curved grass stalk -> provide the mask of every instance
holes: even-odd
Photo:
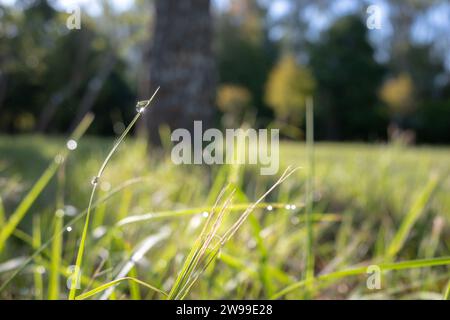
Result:
[[[132,281],[138,284],[148,288],[161,294],[167,297],[167,293],[157,288],[138,279],[131,277],[125,277],[123,278],[117,279],[102,285],[82,294],[75,297],[75,300],[83,300],[103,291],[124,281]]]
[[[74,272],[72,278],[71,286],[69,294],[69,300],[74,300],[75,298],[77,288],[77,281],[80,271],[82,263],[88,231],[92,205],[99,180],[104,172],[105,169],[116,150],[145,110],[150,104],[159,90],[159,86],[155,91],[151,98],[145,101],[138,102],[136,107],[138,112],[136,115],[121,135],[116,141],[101,166],[97,174],[92,181],[93,186],[91,192],[85,221],[79,246],[75,264]]]
[[[367,266],[362,266],[342,270],[318,276],[310,280],[304,280],[294,283],[270,297],[270,299],[278,299],[296,290],[319,282],[332,280],[336,280],[350,276],[354,276],[364,274],[367,272]],[[450,257],[441,257],[439,258],[411,260],[391,263],[383,263],[378,265],[383,273],[385,271],[400,270],[413,269],[446,265],[450,265]]]

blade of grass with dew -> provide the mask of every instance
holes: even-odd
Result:
[[[91,209],[94,200],[95,192],[98,186],[98,182],[107,166],[111,158],[121,143],[125,138],[131,129],[146,109],[150,104],[160,88],[158,87],[150,99],[145,101],[138,102],[137,105],[138,111],[136,115],[124,131],[114,144],[112,148],[101,166],[97,174],[92,181],[93,186],[91,192],[85,222],[82,233],[79,246],[75,264],[74,273],[72,279],[72,283],[69,294],[69,300],[74,300],[75,298],[77,288],[76,283],[79,274],[81,269],[83,256],[88,232]]]
[[[127,277],[123,278],[117,279],[102,285],[87,292],[83,294],[79,295],[74,298],[77,300],[82,300],[86,299],[103,291],[124,281],[132,281],[140,285],[148,288],[165,296],[167,296],[167,293],[157,288],[138,279],[131,277]]]
[[[199,207],[187,209],[177,210],[173,210],[150,213],[142,214],[141,215],[129,216],[117,222],[116,226],[122,226],[134,223],[157,219],[163,218],[167,218],[189,216],[200,213],[205,212],[210,212],[213,208],[211,205],[206,207]],[[244,210],[252,203],[240,203],[230,205],[228,209],[233,212]],[[266,208],[270,206],[275,209],[285,207],[286,203],[261,203],[254,207],[257,208]],[[301,207],[303,205],[298,203],[297,207]]]
[[[50,181],[60,166],[63,164],[70,152],[69,148],[64,147],[51,163],[21,202],[0,231],[0,253],[2,251],[6,241],[14,231],[14,230],[24,217],[32,205]],[[87,114],[83,119],[73,133],[70,138],[72,140],[78,141],[83,135],[93,121],[93,115]]]
[[[334,281],[350,276],[354,276],[364,274],[367,272],[367,266],[361,266],[338,271],[322,275],[320,275],[309,281],[302,280],[291,285],[273,295],[270,299],[277,299],[283,296],[308,285],[308,281],[311,286],[312,285],[325,281],[333,280]],[[439,266],[450,265],[450,257],[441,257],[439,258],[423,259],[404,261],[399,262],[378,264],[382,272],[386,271],[403,270]]]
[[[0,289],[0,293],[4,291],[14,278],[24,270],[28,264],[34,260],[34,258],[41,254],[54,240],[55,235],[54,235],[49,239],[37,249],[33,252],[9,278],[1,284]],[[139,183],[145,180],[142,176],[137,178],[129,179],[114,189],[102,198],[98,200],[92,205],[92,209],[97,208],[99,205],[104,203],[116,194],[120,192],[124,189],[128,187]],[[67,228],[72,226],[81,220],[87,213],[87,209],[85,209],[75,217],[65,224],[61,230],[55,236],[59,236],[67,232]]]
[[[437,188],[439,180],[437,176],[433,175],[430,179],[420,195],[415,201],[409,211],[404,218],[398,230],[387,249],[387,258],[392,259],[396,256],[403,246],[409,234],[415,223],[422,213],[429,202],[432,196],[435,189]]]

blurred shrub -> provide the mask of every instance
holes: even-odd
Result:
[[[383,85],[380,91],[380,95],[382,99],[390,108],[390,113],[396,115],[405,115],[412,111],[414,101],[413,96],[414,86],[411,78],[407,73],[403,73],[395,77],[387,80]]]
[[[315,88],[315,81],[309,69],[297,63],[292,55],[284,55],[270,73],[266,88],[266,102],[274,111],[277,119],[283,122],[297,125],[301,122],[304,112],[305,101],[308,96],[311,96]]]

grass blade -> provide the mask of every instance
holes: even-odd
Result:
[[[167,293],[153,286],[135,278],[130,277],[127,277],[123,278],[117,279],[102,285],[91,290],[85,293],[75,297],[76,300],[83,300],[88,298],[103,291],[124,281],[131,281],[148,288],[165,296],[167,296]]]
[[[68,148],[63,148],[57,157],[51,163],[18,206],[0,231],[0,253],[3,250],[6,240],[11,236],[15,229],[24,217],[32,205],[44,189],[48,184],[59,168],[64,162],[70,151]],[[89,113],[81,122],[72,134],[70,139],[72,139],[76,141],[80,139],[93,121],[93,116]]]
[[[59,230],[63,227],[64,221],[64,210],[62,209],[64,205],[64,192],[63,194],[65,179],[65,166],[63,166],[59,169],[58,176],[58,185],[56,197],[56,210],[54,218],[54,229],[53,231],[54,239],[51,250],[51,264],[49,280],[49,285],[48,300],[56,300],[59,298],[60,282],[60,276],[59,271],[61,267],[62,243],[63,239],[63,235],[58,235]]]
[[[425,187],[420,195],[413,204],[409,211],[404,218],[401,224],[399,229],[395,235],[387,250],[387,257],[390,259],[394,258],[402,248],[413,226],[424,210],[426,206],[429,202],[432,196],[433,192],[436,188],[438,184],[438,180],[437,176],[432,176]]]
[[[446,300],[450,300],[450,280],[449,280],[444,294],[443,299]]]
[[[205,212],[210,212],[213,210],[213,206],[209,206],[205,207],[201,207],[179,210],[173,210],[150,213],[142,214],[141,215],[129,216],[117,222],[116,226],[122,226],[134,223],[157,219],[178,217],[189,216],[200,213]],[[287,205],[284,203],[260,203],[255,206],[255,208],[264,209],[271,206],[273,210],[274,209],[284,208]],[[249,207],[252,203],[240,203],[238,204],[233,204],[228,207],[229,212],[235,212],[244,210]],[[297,204],[296,207],[300,208],[304,204]]]
[[[131,129],[137,121],[141,116],[145,110],[150,104],[160,88],[158,87],[150,99],[146,101],[141,105],[142,102],[138,102],[137,107],[139,107],[138,113],[136,115],[121,135],[114,144],[112,148],[105,159],[99,170],[97,174],[92,181],[93,186],[90,197],[87,212],[78,250],[76,258],[75,267],[70,290],[69,295],[69,300],[75,299],[76,292],[77,288],[76,283],[81,269],[82,263],[86,242],[89,225],[91,210],[94,199],[95,194],[98,184],[98,182],[102,175],[107,165],[115,152],[121,143],[125,138]]]
[[[271,299],[278,299],[292,292],[308,285],[314,285],[321,282],[331,280],[338,280],[345,277],[366,274],[367,269],[366,265],[361,267],[356,267],[334,272],[328,274],[320,275],[313,279],[308,281],[304,280],[294,283],[272,296]],[[412,269],[429,267],[446,265],[450,265],[450,257],[439,257],[441,258],[422,259],[380,264],[378,265],[382,272],[387,271]]]

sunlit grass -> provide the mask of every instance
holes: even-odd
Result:
[[[256,168],[174,166],[167,156],[155,153],[150,159],[147,145],[141,140],[130,139],[116,154],[98,184],[98,198],[93,199],[91,223],[86,235],[85,257],[82,264],[81,289],[76,298],[154,299],[175,298],[209,299],[214,298],[352,298],[365,297],[402,298],[430,294],[448,298],[450,181],[447,174],[450,168],[450,149],[422,147],[414,148],[392,145],[330,144],[316,143],[314,161],[314,191],[310,219],[314,240],[314,278],[305,279],[307,253],[310,248],[305,210],[308,170],[298,170],[269,194],[264,201],[255,205],[252,212],[237,229],[235,223],[250,205],[274,185],[279,176],[259,176]],[[9,233],[0,256],[0,298],[68,298],[68,266],[72,265],[86,218],[91,179],[107,154],[111,140],[88,137],[81,140],[78,148],[65,163],[65,183],[59,183],[57,178],[51,179],[37,195],[25,214]],[[9,156],[1,159],[1,194],[4,210],[1,232],[38,178],[36,170],[23,170],[21,166],[25,163],[45,171],[45,164],[65,141],[58,138],[28,137],[0,138],[0,150],[8,150]],[[308,167],[308,154],[303,143],[281,143],[281,157],[284,167],[290,165]],[[214,229],[214,219],[208,224],[205,212],[211,213],[221,190],[228,182],[235,192],[220,217],[220,228]],[[383,272],[381,290],[370,290],[366,287],[367,265],[378,264]],[[60,221],[56,220],[56,195],[64,189],[64,206],[73,206],[75,211],[69,216],[67,207]],[[199,247],[195,244],[207,224],[208,228]],[[40,240],[36,220],[31,217],[39,215]],[[188,254],[193,250],[197,253],[192,260]],[[216,246],[225,238],[229,239],[221,246]],[[31,163],[27,158],[43,160]],[[158,235],[158,241],[148,241]],[[210,219],[218,218],[219,211]],[[210,246],[204,247],[206,238]]]

